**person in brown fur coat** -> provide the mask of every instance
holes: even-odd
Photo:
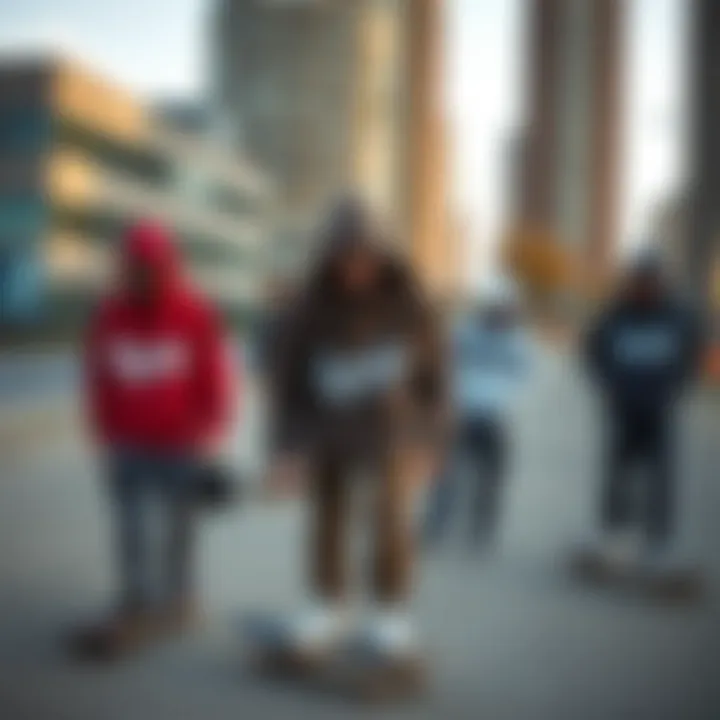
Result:
[[[408,609],[412,577],[414,532],[412,506],[420,483],[427,478],[444,426],[446,388],[444,354],[437,320],[408,262],[378,233],[368,211],[355,200],[344,200],[334,209],[318,261],[313,267],[278,344],[274,393],[277,424],[275,458],[269,481],[277,488],[286,484],[302,462],[308,480],[311,511],[310,571],[311,607],[286,621],[277,652],[294,657],[323,657],[346,635],[349,562],[346,552],[351,513],[350,493],[354,483],[366,483],[373,501],[372,538],[374,542],[372,580],[375,607],[360,632],[361,643],[381,660],[400,663],[415,658],[419,646]]]

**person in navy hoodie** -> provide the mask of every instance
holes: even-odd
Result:
[[[596,548],[607,561],[619,563],[632,560],[637,550],[632,530],[637,524],[631,496],[630,472],[638,464],[644,470],[646,509],[640,562],[660,572],[671,570],[679,560],[673,543],[676,527],[676,489],[675,455],[677,410],[685,390],[699,368],[702,339],[698,321],[693,312],[672,294],[658,258],[646,253],[630,267],[618,297],[602,312],[588,334],[585,347],[586,365],[604,401],[608,433],[600,511],[600,537],[595,539]]]

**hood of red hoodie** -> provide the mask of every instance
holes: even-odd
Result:
[[[140,269],[148,275],[153,285],[153,297],[159,299],[165,298],[180,288],[182,264],[176,241],[171,230],[158,222],[150,220],[142,220],[129,227],[124,236],[122,246],[122,260],[128,273]]]

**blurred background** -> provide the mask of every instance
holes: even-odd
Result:
[[[622,257],[639,244],[655,243],[676,277],[710,307],[714,299],[713,133],[712,46],[713,4],[675,0],[571,3],[533,0],[429,2],[154,2],[151,7],[35,0],[3,9],[0,33],[2,254],[0,264],[2,338],[41,338],[77,328],[89,299],[106,280],[108,254],[119,227],[130,217],[152,213],[176,226],[199,278],[241,323],[256,307],[269,275],[298,273],[307,259],[320,214],[341,188],[360,189],[383,212],[436,292],[449,297],[465,294],[497,263],[509,264],[531,291],[564,319],[572,318],[608,291]]]
[[[720,659],[716,610],[678,616],[572,590],[552,571],[554,554],[586,526],[592,513],[597,426],[588,392],[574,372],[573,340],[599,305],[612,295],[625,260],[643,247],[656,250],[677,287],[701,308],[711,330],[703,381],[686,423],[683,479],[689,540],[714,583],[719,576],[713,511],[720,498],[711,481],[718,467],[713,433],[720,416],[713,387],[720,381],[720,140],[720,85],[720,3],[713,0],[107,0],[0,1],[0,615],[3,717],[119,718],[242,712],[243,704],[273,717],[296,711],[301,701],[247,685],[226,686],[202,664],[221,647],[230,655],[232,634],[226,627],[213,633],[199,652],[181,648],[170,663],[152,658],[144,670],[105,675],[91,687],[53,656],[49,639],[69,614],[100,598],[107,581],[103,506],[76,408],[77,344],[95,299],[112,281],[113,248],[128,221],[150,215],[174,227],[195,278],[219,304],[245,348],[249,329],[263,312],[272,283],[298,281],[309,264],[322,215],[339,192],[352,188],[367,196],[393,230],[438,304],[452,308],[472,298],[483,279],[503,269],[520,283],[543,350],[518,418],[518,455],[504,532],[509,561],[495,566],[430,563],[419,594],[422,620],[436,643],[454,657],[441,672],[441,692],[429,716],[478,717],[468,707],[485,707],[491,718],[719,718],[720,702],[710,676]],[[227,611],[241,602],[291,601],[300,579],[297,509],[261,507],[213,525],[203,564],[211,607]],[[250,372],[235,451],[244,468],[261,468],[261,414]]]

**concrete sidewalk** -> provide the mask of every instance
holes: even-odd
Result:
[[[294,609],[304,599],[307,532],[300,503],[243,506],[205,522],[201,530],[199,578],[208,621],[196,634],[146,653],[134,663],[90,669],[67,662],[59,641],[66,629],[106,606],[113,585],[111,511],[97,460],[73,444],[40,447],[3,471],[0,486],[0,717],[4,720],[233,720],[304,718],[318,720],[361,717],[424,720],[716,720],[720,717],[718,611],[720,526],[716,519],[720,487],[715,481],[720,453],[712,404],[692,406],[683,439],[682,526],[706,571],[712,591],[706,606],[671,609],[613,592],[599,592],[571,582],[561,565],[595,511],[598,419],[571,364],[544,356],[517,417],[501,538],[496,554],[477,554],[460,541],[462,525],[446,546],[422,559],[413,609],[426,644],[432,648],[433,687],[429,696],[417,705],[364,713],[356,707],[288,685],[262,683],[245,671],[243,641],[237,621],[245,611]],[[366,577],[364,564],[357,565],[358,579]]]
[[[0,455],[15,454],[30,450],[38,443],[62,444],[80,436],[83,430],[82,414],[75,399],[59,397],[45,403],[40,402],[23,404],[19,403],[3,407],[0,413]]]

